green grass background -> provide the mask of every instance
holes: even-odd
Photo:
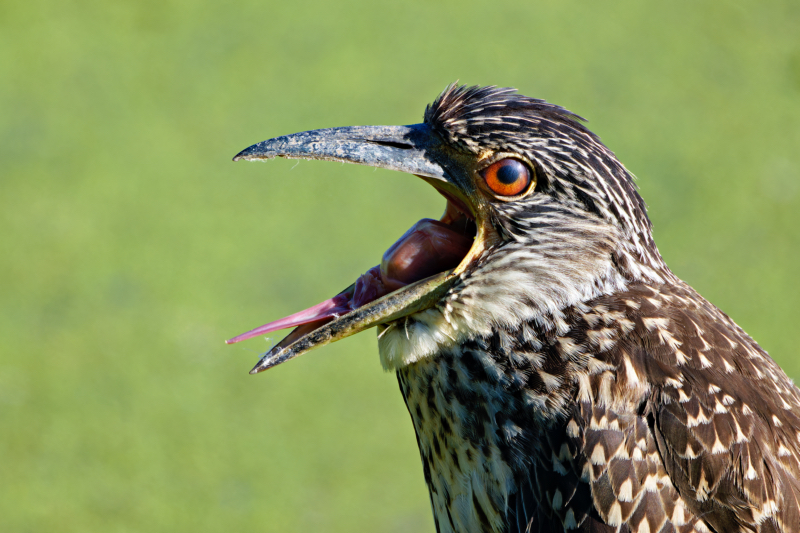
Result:
[[[638,178],[661,251],[675,272],[737,320],[794,377],[799,377],[800,209],[800,4],[796,0],[639,2],[515,1],[371,2],[358,0],[270,2],[2,0],[0,9],[0,527],[3,532],[434,531],[414,436],[393,376],[380,370],[373,331],[329,346],[256,377],[246,374],[267,346],[262,338],[228,348],[226,338],[329,297],[379,260],[381,253],[418,218],[439,216],[444,200],[415,178],[381,170],[316,162],[230,163],[237,150],[272,136],[325,126],[419,123],[424,107],[450,82],[515,86],[524,94],[548,99],[581,114]]]

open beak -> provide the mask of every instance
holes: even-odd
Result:
[[[376,326],[383,325],[434,306],[443,298],[458,279],[458,275],[480,249],[485,233],[480,223],[476,224],[476,202],[465,185],[468,181],[436,133],[426,123],[408,126],[360,126],[316,130],[279,137],[258,143],[237,154],[233,160],[264,160],[276,157],[338,161],[396,170],[416,175],[432,184],[447,200],[444,216],[439,220],[422,219],[386,251],[380,264],[370,269],[347,288],[332,298],[310,308],[252,330],[226,341],[230,344],[274,331],[292,327],[296,329],[266,353],[250,373],[258,373],[313,349]]]

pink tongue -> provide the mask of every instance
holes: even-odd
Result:
[[[445,223],[429,219],[421,219],[384,253],[380,266],[373,267],[359,277],[353,287],[334,297],[309,308],[284,318],[264,325],[226,341],[230,344],[274,331],[320,321],[320,326],[329,321],[404,286],[443,271],[456,267],[465,256],[472,244],[473,238],[454,231]]]

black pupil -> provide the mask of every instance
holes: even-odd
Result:
[[[519,162],[515,160],[511,160],[501,166],[496,173],[497,180],[504,185],[510,185],[516,182],[525,176],[525,167]]]

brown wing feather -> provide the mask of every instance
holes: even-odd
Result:
[[[699,516],[715,531],[800,531],[800,416],[800,394],[791,381],[761,348],[724,314],[685,285],[651,288],[643,287],[626,296],[638,305],[629,306],[628,316],[635,324],[633,331],[610,355],[621,368],[633,368],[633,374],[649,384],[650,390],[643,412],[660,461],[672,484],[693,514]]]
[[[778,366],[730,319],[682,283],[652,287],[641,285],[564,310],[556,317],[543,317],[514,331],[498,331],[490,338],[467,342],[433,360],[422,360],[397,372],[417,434],[437,524],[444,531],[494,530],[508,532],[539,531],[612,531],[659,532],[800,531],[800,456],[797,432],[800,427],[800,394]]]

